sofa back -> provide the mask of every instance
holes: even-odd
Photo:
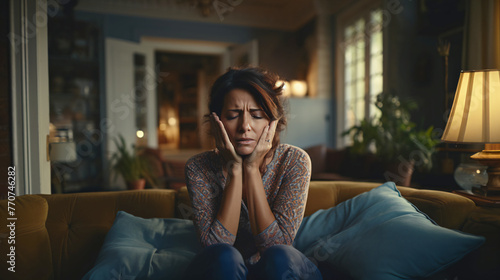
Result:
[[[80,279],[93,266],[106,235],[113,223],[117,212],[121,210],[143,218],[191,218],[192,212],[188,194],[185,187],[176,192],[172,190],[149,190],[46,195],[29,195],[16,197],[16,213],[18,217],[16,232],[16,260],[18,271],[14,274],[7,274],[7,268],[1,267],[0,279]],[[441,225],[449,228],[460,229],[465,222],[468,214],[475,206],[471,200],[453,194],[435,191],[410,189],[401,187],[400,191],[404,196]],[[311,182],[305,214],[309,215],[320,209],[326,209],[379,185],[375,183],[343,182],[316,182]],[[0,201],[0,219],[7,220],[7,201]],[[8,248],[7,242],[0,242],[0,252],[6,252]],[[6,265],[5,254],[0,255],[2,266]],[[5,234],[4,229],[0,229],[0,235]]]
[[[92,268],[94,264],[105,237],[112,225],[117,212],[121,210],[145,218],[170,218],[174,217],[176,191],[170,190],[141,190],[136,191],[101,192],[89,193],[42,195],[24,195],[16,198],[16,213],[18,218],[16,233],[16,260],[17,268],[16,273],[7,274],[7,268],[2,267],[0,274],[0,279],[81,279],[86,272]],[[0,205],[0,212],[4,221],[7,212],[5,200]],[[8,249],[6,242],[1,242],[0,247],[1,253]],[[2,265],[6,264],[2,259]]]

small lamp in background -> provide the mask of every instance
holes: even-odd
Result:
[[[292,95],[296,97],[304,97],[307,93],[307,83],[306,81],[298,80],[292,80],[290,83],[291,91]]]
[[[284,97],[289,97],[291,94],[291,89],[289,81],[279,80],[276,82],[276,86],[279,87],[283,85],[283,93],[282,93]]]
[[[66,169],[62,163],[66,163],[73,162],[77,160],[76,144],[72,141],[67,141],[65,142],[53,142],[49,144],[49,160],[56,164],[51,164],[52,174],[52,182],[54,186],[55,193],[61,193],[65,190],[67,176],[69,176]]]
[[[488,175],[488,183],[480,188],[474,188],[473,192],[479,195],[486,196],[495,196],[500,195],[500,70],[481,70],[479,71],[462,71],[459,80],[451,112],[441,141],[455,143],[485,143],[485,149],[478,153],[474,154],[471,158],[488,167],[487,171]]]
[[[54,142],[50,143],[49,154],[50,160],[54,162],[72,162],[77,160],[76,146],[75,142],[69,141],[71,142]]]

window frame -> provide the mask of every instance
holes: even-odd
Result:
[[[345,101],[345,51],[343,45],[346,28],[361,18],[367,19],[372,11],[377,9],[381,9],[384,18],[384,13],[383,0],[376,1],[365,0],[357,2],[339,13],[336,18],[336,39],[336,62],[335,66],[336,94],[336,106],[337,112],[336,125],[337,129],[336,136],[336,148],[342,148],[350,144],[346,141],[346,137],[340,136],[349,127],[345,127],[346,118]],[[365,63],[365,112],[369,111],[370,102],[366,102],[369,97],[369,84],[370,80],[366,81],[366,77],[370,77],[370,50],[369,45],[365,45],[364,57]],[[383,46],[382,55],[383,66],[382,86],[384,92],[386,90],[387,66],[387,38],[386,23],[383,24],[382,41]]]

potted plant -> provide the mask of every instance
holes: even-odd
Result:
[[[357,125],[353,126],[343,133],[343,135],[349,135],[352,141],[352,145],[349,150],[355,154],[374,154],[377,159],[385,169],[384,175],[385,179],[393,181],[402,185],[409,186],[414,168],[418,168],[422,170],[429,170],[432,166],[432,157],[435,151],[435,147],[440,141],[432,136],[433,128],[432,126],[424,130],[417,128],[416,124],[410,120],[410,111],[417,109],[416,103],[411,101],[401,102],[397,96],[387,93],[382,93],[377,96],[375,104],[379,111],[376,116],[362,121]]]
[[[117,150],[111,157],[111,165],[114,172],[114,179],[119,174],[122,176],[129,189],[144,189],[146,181],[151,182],[151,177],[148,170],[149,170],[147,162],[145,158],[140,156],[138,149],[133,146],[131,152],[128,151],[124,138],[120,135],[118,140],[114,140]]]

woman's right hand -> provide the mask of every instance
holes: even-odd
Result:
[[[221,155],[224,161],[226,170],[229,172],[234,168],[241,167],[242,163],[242,158],[236,153],[235,149],[228,136],[223,124],[220,120],[216,113],[213,112],[210,116],[213,132],[214,138],[215,136],[216,147],[219,155]]]

